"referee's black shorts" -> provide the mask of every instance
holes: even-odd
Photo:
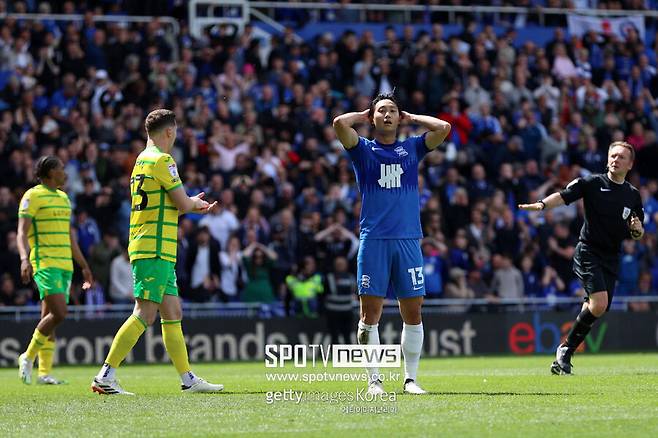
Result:
[[[580,280],[587,295],[584,301],[588,301],[590,295],[596,292],[607,291],[608,295],[608,305],[607,310],[609,310],[614,293],[616,283],[619,264],[619,257],[617,254],[613,255],[604,255],[582,242],[579,242],[576,246],[573,261],[573,271]]]

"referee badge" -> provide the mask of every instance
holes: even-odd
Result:
[[[626,220],[629,216],[631,212],[630,208],[626,207],[624,207],[622,215],[623,219]]]

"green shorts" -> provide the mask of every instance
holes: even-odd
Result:
[[[168,295],[178,296],[178,290],[175,269],[175,263],[160,258],[136,259],[132,264],[132,269],[134,281],[134,297],[151,301],[161,304],[165,294]]]
[[[67,303],[68,303],[73,272],[55,268],[46,268],[37,271],[34,275],[34,280],[38,288],[41,301],[47,296],[58,294],[65,294]]]

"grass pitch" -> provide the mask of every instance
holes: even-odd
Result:
[[[266,369],[262,363],[196,364],[193,370],[210,381],[224,383],[225,392],[215,395],[181,395],[175,370],[169,365],[131,365],[120,368],[118,376],[126,389],[138,394],[134,397],[106,397],[92,393],[88,386],[98,367],[60,367],[54,374],[69,381],[69,385],[54,387],[22,385],[15,369],[0,369],[0,435],[11,436],[28,433],[33,436],[89,436],[148,435],[153,436],[270,435],[297,434],[307,436],[436,436],[448,437],[515,436],[641,437],[658,436],[658,354],[581,355],[575,356],[575,376],[551,376],[549,370],[550,356],[421,359],[419,381],[431,394],[424,396],[401,395],[401,382],[385,382],[385,389],[397,392],[395,401],[384,402],[307,400],[266,403],[267,391],[298,391],[354,394],[363,382],[329,382],[315,383],[266,381]],[[358,413],[372,407],[390,411],[376,414]],[[297,373],[323,370],[285,368],[286,372]]]

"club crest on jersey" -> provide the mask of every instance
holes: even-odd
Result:
[[[408,152],[402,147],[404,146],[399,146],[394,149],[394,150],[398,155],[399,157],[403,157],[408,155]]]
[[[631,212],[631,209],[627,207],[624,207],[622,214],[622,218],[625,220],[628,219],[629,216]]]
[[[179,175],[178,174],[176,164],[170,164],[168,167],[169,172],[173,179],[174,178],[178,178]]]

